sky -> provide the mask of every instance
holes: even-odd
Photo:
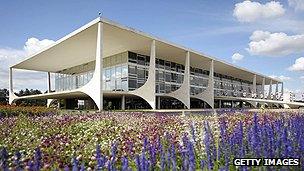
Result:
[[[8,88],[8,76],[9,66],[22,60],[32,53],[36,52],[85,24],[98,17],[98,12],[101,12],[103,17],[184,46],[234,64],[284,81],[284,89],[293,91],[297,93],[304,92],[304,0],[278,0],[272,1],[260,0],[249,1],[231,0],[190,0],[186,1],[176,0],[156,0],[152,1],[146,0],[136,1],[126,0],[122,1],[114,0],[61,1],[57,0],[50,1],[16,0],[14,1],[1,1],[0,7],[0,88]],[[28,88],[39,89],[43,91],[47,89],[46,73],[14,70],[14,90]]]

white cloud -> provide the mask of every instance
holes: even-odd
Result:
[[[281,81],[287,81],[291,79],[290,77],[284,76],[282,75],[278,76],[274,75],[270,75],[269,77],[280,80]]]
[[[288,70],[293,71],[304,71],[304,57],[299,57],[301,58],[296,59],[295,63],[291,66],[288,68]]]
[[[8,88],[9,66],[10,66],[24,59],[29,55],[34,53],[54,43],[54,41],[46,39],[42,40],[36,39],[38,38],[29,38],[25,43],[23,49],[17,49],[6,47],[8,48],[0,48],[0,88]],[[45,73],[38,72],[34,72],[22,70],[15,70],[14,73],[13,78],[14,84],[14,88],[18,89],[25,88],[36,88],[45,87],[45,80],[46,76]]]
[[[276,56],[283,56],[291,54],[304,52],[304,34],[294,35],[290,36],[285,33],[279,32],[281,33],[272,33],[265,31],[258,30],[253,32],[253,33],[250,37],[251,42],[248,44],[249,46],[248,50],[250,54],[255,55]]]
[[[231,58],[232,58],[233,63],[237,63],[236,62],[241,60],[245,57],[244,56],[238,53],[234,53]]]
[[[237,18],[239,22],[253,22],[259,19],[263,19],[276,18],[281,16],[285,13],[285,9],[283,7],[280,3],[281,2],[272,1],[265,4],[262,4],[258,2],[253,2],[246,0],[246,1],[239,3],[235,4],[234,13],[233,11],[233,16]]]
[[[302,0],[288,0],[288,2],[289,6],[293,7],[296,11],[304,10],[304,1]]]
[[[304,76],[301,76],[300,79],[304,79]]]
[[[49,46],[55,42],[52,40],[46,39],[40,40],[36,38],[33,37],[28,39],[24,46],[24,50],[28,53],[26,54],[31,54],[35,53],[44,48]]]

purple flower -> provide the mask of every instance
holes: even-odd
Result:
[[[128,161],[127,157],[124,156],[122,159],[122,171],[128,171],[129,169]]]
[[[85,171],[85,165],[83,161],[80,168],[80,171]]]
[[[9,156],[7,151],[6,148],[2,148],[0,158],[0,162],[1,166],[0,164],[0,169],[2,169],[4,171],[8,171],[8,158]]]
[[[78,168],[79,162],[74,156],[72,159],[72,171],[78,171]]]
[[[20,171],[23,170],[22,162],[20,161],[21,159],[21,154],[18,150],[15,154],[15,158],[14,162],[16,167],[16,171]]]
[[[161,169],[162,171],[165,170],[166,166],[166,160],[164,150],[162,144],[160,144],[160,164],[161,162],[160,166],[161,164]]]
[[[174,144],[171,144],[171,154],[172,168],[173,171],[176,171],[176,167],[177,161],[175,148]]]
[[[135,160],[137,171],[141,171],[141,164],[139,155],[136,155],[135,158]]]
[[[40,170],[42,165],[42,160],[41,162],[42,158],[42,154],[39,148],[37,148],[35,149],[34,162],[34,166],[35,170]]]
[[[99,143],[96,147],[96,156],[97,166],[97,170],[100,170],[104,167],[106,159],[105,158],[102,154],[101,151]]]
[[[205,161],[203,160],[200,161],[200,166],[201,170],[204,170],[205,165]]]
[[[194,171],[196,168],[195,152],[194,150],[193,143],[191,142],[189,142],[188,145],[187,149],[188,148],[189,164],[189,169],[190,171]]]

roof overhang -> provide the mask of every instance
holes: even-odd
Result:
[[[263,78],[267,78],[265,84],[269,84],[271,79],[274,83],[282,81],[239,67],[228,63],[185,47],[169,42],[134,29],[120,25],[112,21],[102,18],[98,18],[80,28],[55,42],[54,44],[44,49],[37,53],[30,56],[25,60],[11,67],[13,68],[31,70],[50,72],[58,72],[71,67],[87,63],[95,60],[95,59],[98,25],[99,21],[103,23],[103,57],[106,57],[127,51],[131,51],[142,54],[149,55],[151,42],[152,40],[156,40],[156,56],[159,58],[168,59],[175,62],[183,64],[185,61],[186,51],[190,51],[191,61],[191,66],[192,66],[209,70],[210,63],[211,59],[214,60],[214,71],[223,74],[253,82],[253,76],[257,75],[257,84],[262,84]]]

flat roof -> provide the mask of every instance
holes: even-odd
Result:
[[[189,51],[191,58],[191,66],[203,68],[209,70],[209,65],[208,61],[214,60],[215,72],[250,81],[253,81],[253,75],[257,75],[257,84],[261,84],[264,77],[268,85],[272,79],[274,83],[282,81],[270,77],[224,61],[183,46],[170,42],[135,29],[130,27],[124,26],[108,19],[99,17],[92,21],[58,40],[53,44],[43,49],[36,53],[31,55],[26,59],[12,66],[12,68],[50,72],[58,72],[64,69],[89,62],[95,60],[97,29],[97,23],[102,22],[103,24],[103,57],[107,57],[113,55],[126,51],[131,51],[142,54],[149,55],[150,51],[150,46],[151,40],[156,40],[156,56],[162,58],[173,60],[175,62],[184,63],[185,51]],[[243,72],[241,75],[239,71]]]

